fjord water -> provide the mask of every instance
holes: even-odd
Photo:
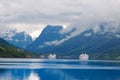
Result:
[[[101,60],[93,60],[83,61],[79,60],[63,59],[55,59],[51,60],[47,59],[0,59],[0,80],[120,80],[120,61]]]

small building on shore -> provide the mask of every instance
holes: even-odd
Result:
[[[85,54],[82,53],[79,57],[80,60],[88,60],[89,59],[89,55],[85,53]]]
[[[41,59],[45,59],[47,57],[45,55],[41,55],[39,56]]]

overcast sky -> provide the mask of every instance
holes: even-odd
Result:
[[[120,0],[0,0],[0,34],[10,28],[15,28],[19,31],[25,31],[34,37],[38,36],[39,32],[43,29],[45,25],[49,24],[56,25],[73,26],[78,28],[78,30],[83,30],[90,26],[96,25],[101,22],[114,22],[119,24],[120,22]],[[68,28],[70,28],[69,26]]]

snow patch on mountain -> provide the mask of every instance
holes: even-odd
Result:
[[[15,46],[22,48],[26,48],[26,46],[30,45],[32,43],[32,39],[30,35],[23,31],[24,32],[19,32],[15,29],[11,29],[9,30],[2,35],[0,36],[7,41],[9,43]]]
[[[86,33],[83,35],[87,37],[92,36],[92,33]]]
[[[15,29],[11,29],[7,31],[2,34],[1,33],[1,37],[5,39],[6,40],[12,40],[10,41],[14,40],[12,38],[17,32],[17,30]]]

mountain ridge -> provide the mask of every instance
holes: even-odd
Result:
[[[57,45],[50,45],[39,47],[35,46],[35,48],[31,48],[34,53],[34,49],[35,49],[35,52],[40,53],[48,54],[51,53],[55,53],[59,55],[64,55],[71,56],[72,54],[72,58],[75,58],[80,55],[79,54],[83,53],[87,53],[91,55],[92,56],[95,56],[95,57],[95,59],[103,59],[101,58],[106,59],[112,59],[112,58],[113,56],[110,57],[110,55],[114,55],[113,59],[117,59],[117,57],[118,55],[119,57],[120,55],[120,38],[115,35],[116,34],[113,30],[114,33],[110,32],[106,32],[105,33],[104,28],[106,25],[101,25],[100,27],[101,29],[101,33],[100,31],[96,32],[95,33],[93,29],[88,29],[81,33],[62,42],[61,44]],[[58,37],[52,38],[52,40],[48,40],[49,44],[52,41],[53,41],[55,44],[56,38],[58,42],[59,41],[64,39],[66,35],[64,34],[62,34],[59,32],[63,30],[62,29],[56,32],[59,34],[61,35],[59,36],[63,36],[63,38],[62,38],[57,39],[57,38]],[[107,58],[103,57],[99,57],[102,55],[106,55],[106,54],[108,55],[109,53],[109,58],[107,55]],[[40,38],[43,33],[40,33],[42,34],[36,39],[41,40]],[[43,37],[46,37],[46,39],[52,35],[47,35]],[[47,30],[44,29],[43,31],[45,32],[46,31],[47,33]],[[54,30],[50,30],[49,28],[49,32],[51,32]],[[41,43],[43,43],[47,42],[43,40],[43,42]],[[120,35],[118,32],[117,31],[117,35]],[[37,44],[38,46],[39,44],[39,40]],[[104,35],[103,33],[104,31]],[[30,50],[29,48],[28,50]],[[94,55],[92,54],[96,54]],[[115,54],[116,55],[117,55],[116,57]],[[98,55],[96,56],[95,55]]]
[[[24,32],[25,31],[21,32],[18,32],[14,29],[12,29],[7,32],[3,34],[5,35],[0,36],[7,41],[9,43],[17,47],[23,48],[24,49],[29,45],[32,43],[32,37]]]

